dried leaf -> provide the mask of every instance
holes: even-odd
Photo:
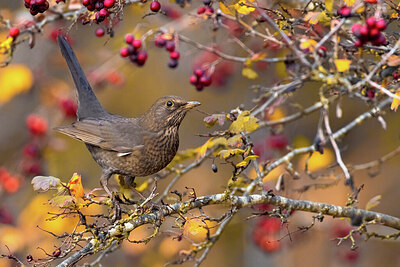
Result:
[[[224,124],[226,116],[224,115],[226,114],[215,114],[208,116],[203,119],[203,120],[205,123],[207,128],[211,128],[212,127],[216,124],[218,123],[219,126],[222,126]]]
[[[250,111],[243,111],[238,117],[231,125],[229,129],[230,132],[236,134],[243,132],[247,133],[255,131],[259,126],[258,121],[258,119],[252,116],[250,116]]]
[[[392,57],[391,55],[387,61],[387,65],[390,66],[399,66],[400,64],[400,56],[394,55],[392,55]]]
[[[250,161],[255,159],[259,156],[255,155],[252,155],[248,156],[242,161],[237,164],[236,163],[236,167],[243,167],[248,165]]]
[[[351,60],[341,59],[337,59],[335,60],[334,61],[334,62],[338,71],[340,72],[344,72],[348,70],[349,70],[350,66]]]
[[[366,208],[366,210],[370,210],[372,209],[380,204],[380,201],[382,197],[381,195],[378,195],[372,198],[367,202],[365,210]]]
[[[236,155],[240,155],[245,153],[245,150],[241,149],[231,149],[229,150],[222,150],[218,152],[218,156],[222,159],[227,159],[225,158],[231,157]]]
[[[49,203],[54,206],[57,206],[61,208],[65,207],[72,203],[73,203],[74,197],[73,197],[69,195],[58,195],[50,200]]]
[[[37,176],[32,179],[31,184],[33,185],[33,189],[36,191],[40,191],[39,190],[44,192],[49,190],[50,189],[56,189],[61,183],[60,179],[57,178],[52,176]]]
[[[254,70],[249,67],[246,67],[242,69],[242,75],[248,78],[249,79],[256,79],[258,76],[257,72],[254,71]]]

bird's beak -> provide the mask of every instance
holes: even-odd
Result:
[[[202,103],[195,101],[188,101],[184,106],[185,109],[191,109],[200,105]]]

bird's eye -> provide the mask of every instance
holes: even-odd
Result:
[[[166,104],[167,107],[172,107],[173,106],[173,102],[171,101],[167,101]]]

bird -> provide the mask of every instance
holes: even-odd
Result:
[[[196,101],[187,101],[179,96],[169,95],[157,99],[151,107],[139,117],[131,118],[124,117],[107,112],[100,103],[93,91],[69,43],[62,35],[58,35],[57,39],[62,54],[66,61],[70,71],[76,88],[78,105],[77,112],[77,121],[70,125],[56,127],[55,130],[83,142],[91,154],[96,163],[101,167],[102,171],[100,182],[105,191],[113,201],[115,211],[114,219],[120,218],[121,211],[118,203],[107,184],[112,174],[119,174],[132,181],[137,177],[147,176],[157,173],[169,164],[177,153],[179,145],[179,128],[187,112],[201,104]]]

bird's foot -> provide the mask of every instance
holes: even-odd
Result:
[[[114,222],[121,219],[121,208],[120,204],[118,200],[115,196],[112,197],[113,209],[113,215],[111,221]]]

